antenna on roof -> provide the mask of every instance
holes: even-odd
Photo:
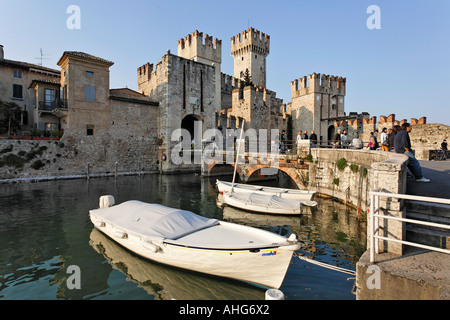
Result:
[[[40,57],[34,59],[38,59],[40,60],[40,64],[38,65],[43,66],[43,61],[41,60],[45,59],[49,59],[48,58],[44,58],[44,56],[49,56],[45,54],[43,54],[43,51],[41,47],[40,50]]]

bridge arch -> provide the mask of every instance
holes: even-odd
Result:
[[[237,174],[242,181],[247,181],[249,177],[257,171],[263,168],[272,168],[277,169],[281,171],[291,178],[296,185],[300,189],[305,189],[305,182],[301,173],[302,169],[291,168],[287,167],[271,167],[266,165],[250,164],[239,164],[236,170]],[[214,162],[208,165],[208,173],[210,173],[217,164]],[[234,171],[235,164],[228,163],[228,165],[232,166]]]

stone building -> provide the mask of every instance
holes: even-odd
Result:
[[[265,88],[266,78],[266,64],[265,59],[269,53],[269,36],[251,28],[232,38],[231,54],[234,58],[234,77],[221,73],[222,49],[222,41],[201,32],[196,31],[179,40],[177,44],[178,56],[167,52],[156,65],[148,63],[138,68],[138,91],[143,94],[160,103],[158,123],[158,136],[160,143],[158,158],[167,159],[163,161],[162,167],[164,172],[190,170],[200,166],[199,158],[193,158],[180,164],[174,164],[171,158],[173,149],[180,144],[180,138],[172,135],[179,129],[185,129],[193,139],[194,149],[200,149],[205,130],[217,128],[223,132],[221,142],[225,148],[226,129],[238,129],[243,120],[247,120],[245,129],[271,129],[275,128],[286,129],[287,123],[287,115],[282,100],[276,97],[276,93]],[[254,83],[259,84],[243,87],[243,77],[246,69],[248,69]]]
[[[158,143],[156,134],[159,103],[152,100],[147,96],[127,88],[115,89],[110,89],[109,69],[113,64],[113,62],[83,52],[65,51],[57,64],[61,67],[61,93],[67,107],[58,111],[58,115],[61,120],[61,127],[64,132],[64,140],[83,154],[88,157],[93,165],[93,170],[114,171],[117,164],[122,170],[137,171],[151,171],[157,169],[157,160],[156,156]]]
[[[181,57],[167,52],[156,66],[148,63],[138,69],[138,91],[154,100],[159,102],[159,112],[157,120],[157,136],[159,143],[158,159],[162,159],[161,170],[165,172],[188,170],[200,166],[200,160],[189,157],[181,163],[175,164],[171,159],[173,148],[181,143],[182,138],[175,131],[181,129],[185,130],[184,141],[187,145],[184,149],[184,157],[191,149],[191,140],[194,139],[195,149],[201,149],[201,141],[205,130],[215,128],[216,122],[217,103],[221,100],[216,94],[216,67],[211,65]]]
[[[59,103],[59,87],[60,71],[38,65],[20,61],[5,59],[4,48],[0,44],[0,99],[5,102],[13,102],[20,108],[20,112],[15,115],[15,119],[20,123],[21,130],[30,131],[34,129],[47,130],[51,130],[58,129],[58,118],[51,115],[51,111],[52,107]]]
[[[313,129],[317,135],[319,140],[324,141],[332,140],[337,128],[334,122],[338,122],[345,117],[345,105],[344,101],[346,92],[346,78],[338,77],[322,74],[313,74],[291,81],[291,97],[292,101],[288,105],[288,113],[292,116],[293,132],[294,138],[299,130],[305,131],[306,129],[310,134]]]
[[[221,119],[227,118],[227,128],[232,128],[237,118],[237,126],[241,120],[245,120],[245,129],[255,129],[259,135],[259,129],[266,129],[268,134],[264,137],[258,136],[260,139],[265,138],[267,142],[276,137],[272,137],[270,129],[278,129],[280,132],[287,129],[287,117],[286,106],[281,99],[276,97],[276,92],[270,90],[266,88],[266,58],[269,54],[270,50],[270,36],[253,28],[248,29],[231,38],[231,54],[234,59],[234,79],[237,79],[234,84],[231,91],[231,108],[224,107],[220,115]],[[244,84],[244,79],[247,70],[252,83],[252,85]]]

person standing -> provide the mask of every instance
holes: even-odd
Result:
[[[304,140],[308,139],[308,137],[307,130],[305,130],[303,134],[303,139],[306,139]]]
[[[441,149],[445,152],[448,150],[447,143],[446,139],[445,138],[441,144]]]
[[[349,140],[348,138],[347,131],[345,130],[343,130],[343,133],[341,135],[341,144],[344,148],[348,148],[349,144]]]
[[[315,134],[315,130],[312,130],[310,137],[309,136],[312,146],[312,147],[316,147],[317,143],[317,135]]]
[[[388,135],[390,151],[395,152],[394,147],[394,142],[395,136],[401,129],[402,128],[398,125],[395,125],[392,130],[392,132]]]
[[[282,130],[282,132],[280,136],[281,146],[281,153],[285,153],[287,149],[287,143],[285,130]]]
[[[422,171],[421,165],[412,152],[410,139],[409,134],[411,132],[412,128],[409,123],[406,122],[401,125],[401,130],[395,135],[394,144],[395,152],[398,153],[407,155],[409,160],[407,165],[409,170],[411,171],[415,178],[417,182],[430,182],[430,180],[424,177]]]
[[[447,152],[448,148],[447,147],[447,142],[445,138],[441,144],[441,148],[444,154],[444,160],[447,159]]]
[[[382,132],[380,138],[381,143],[381,147],[383,151],[389,151],[389,143],[387,131],[387,128],[384,127],[382,130]]]
[[[339,148],[341,144],[341,130],[338,130],[338,131],[334,136],[332,143],[334,146],[334,148]]]

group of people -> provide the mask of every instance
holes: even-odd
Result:
[[[347,148],[351,146],[349,140],[347,131],[345,130],[341,131],[340,128],[334,136],[332,142],[333,147],[336,148]]]
[[[424,177],[420,163],[416,158],[412,150],[409,133],[411,132],[412,128],[410,123],[405,122],[401,125],[396,125],[388,131],[387,128],[383,128],[380,136],[381,150],[389,152],[393,152],[407,155],[409,160],[407,165],[417,182],[430,182],[430,180]],[[368,146],[369,149],[376,150],[379,146],[376,136],[371,132],[370,140]]]
[[[314,129],[308,137],[308,133],[306,129],[303,133],[302,130],[299,130],[298,133],[296,140],[297,146],[302,142],[299,141],[309,139],[311,143],[311,146],[314,147],[317,145],[317,140],[318,142],[317,136]]]
[[[380,137],[380,142],[372,131],[370,133],[370,139],[367,148],[370,150],[376,150],[379,148],[384,151],[398,153],[407,155],[409,160],[407,166],[417,182],[430,182],[430,180],[424,177],[421,166],[418,160],[416,159],[411,147],[411,143],[409,135],[412,129],[411,123],[404,123],[401,125],[396,125],[388,130],[387,128],[383,128]],[[353,138],[351,144],[346,130],[338,130],[334,136],[332,142],[333,148],[345,148],[362,149],[364,146],[363,141],[359,138],[358,134]],[[307,130],[303,131],[299,130],[296,141],[297,146],[301,144],[301,140],[309,139],[311,143],[311,147],[316,147],[318,141],[317,136],[313,129],[309,137]],[[441,145],[442,150],[447,151],[447,143],[445,139]],[[284,129],[282,135],[285,135]]]

